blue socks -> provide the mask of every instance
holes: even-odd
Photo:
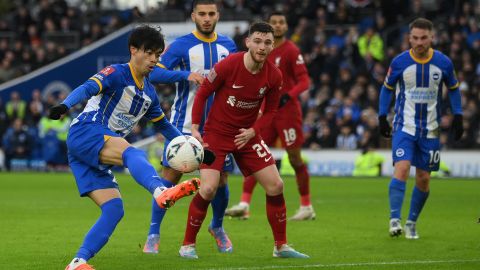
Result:
[[[104,203],[101,207],[102,214],[97,221],[90,230],[85,237],[82,245],[78,251],[75,257],[83,259],[87,261],[91,258],[105,245],[112,234],[117,225],[122,218],[124,214],[122,199],[118,198],[115,198],[111,200]]]
[[[229,192],[228,185],[218,187],[216,194],[214,198],[211,202],[211,204],[213,211],[213,215],[212,220],[210,226],[213,228],[218,228],[223,226],[223,220],[225,211],[228,205],[229,197]]]
[[[134,147],[128,147],[123,153],[122,157],[123,159],[124,166],[128,168],[130,173],[136,181],[146,189],[147,189],[152,195],[157,187],[163,187],[161,180],[153,166],[148,162],[145,152]]]
[[[415,186],[412,193],[410,209],[408,220],[415,221],[417,221],[419,215],[429,195],[429,192],[424,192],[419,189]]]
[[[149,231],[149,235],[154,234],[160,234],[160,226],[165,214],[167,210],[163,208],[160,208],[156,202],[154,198],[152,201],[152,211],[150,227]],[[169,188],[175,185],[171,182],[163,178],[160,178],[161,183],[166,187]]]
[[[390,212],[390,218],[396,218],[400,219],[401,217],[401,210],[405,193],[406,181],[401,181],[395,178],[392,178],[392,179],[389,186],[389,190]]]

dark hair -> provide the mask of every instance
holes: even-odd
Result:
[[[279,11],[274,11],[272,12],[268,15],[267,20],[268,21],[270,20],[272,16],[284,16],[286,19],[286,15],[283,12]]]
[[[250,26],[249,31],[249,36],[251,36],[254,32],[269,33],[274,33],[274,31],[271,25],[265,22],[261,21],[259,22],[255,22]]]
[[[413,28],[417,28],[432,31],[433,29],[433,24],[430,20],[423,18],[417,18],[412,23],[411,22],[409,26],[410,32]]]
[[[163,34],[161,32],[161,27],[156,28],[146,25],[142,25],[135,28],[130,35],[128,42],[128,47],[132,46],[138,49],[143,49],[144,51],[151,50],[155,51],[159,49],[162,53],[165,47],[165,43]]]
[[[197,6],[198,5],[216,5],[218,10],[218,8],[217,1],[213,0],[194,0],[192,4],[192,13],[193,11]]]

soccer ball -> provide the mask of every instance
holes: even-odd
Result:
[[[167,161],[171,168],[184,173],[191,172],[198,169],[201,162],[203,161],[204,155],[203,147],[199,141],[193,137],[188,135],[183,135],[174,138],[168,145],[166,151],[166,157]]]

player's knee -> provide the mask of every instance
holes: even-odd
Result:
[[[124,210],[123,203],[122,199],[118,198],[115,198],[111,200],[106,202],[101,206],[102,212],[102,214],[104,214],[108,216],[111,222],[118,223],[123,218],[124,214]]]
[[[284,189],[283,181],[280,179],[277,180],[271,183],[266,186],[266,191],[267,195],[272,196],[274,196],[283,193],[283,187]]]
[[[217,189],[217,187],[205,185],[202,185],[200,189],[201,194],[204,199],[208,200],[212,200],[215,196]]]

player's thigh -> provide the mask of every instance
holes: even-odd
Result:
[[[412,164],[418,168],[429,172],[432,171],[438,171],[440,162],[440,143],[439,139],[420,138],[417,142],[416,146],[416,150]]]
[[[301,113],[296,111],[292,111],[290,112],[286,112],[281,115],[276,117],[274,121],[274,125],[276,133],[280,139],[283,147],[287,149],[294,148],[301,148],[304,142],[304,138],[303,134]]]
[[[200,172],[201,183],[200,190],[200,194],[204,199],[208,200],[212,200],[214,197],[217,189],[219,185],[220,177],[220,170],[214,169],[201,169]]]
[[[283,182],[281,178],[275,165],[270,165],[262,169],[253,173],[253,177],[259,182],[266,191],[267,195],[272,196],[278,195],[283,193]]]
[[[109,201],[115,198],[121,198],[121,195],[118,189],[114,188],[110,188],[106,189],[101,189],[95,190],[89,193],[88,195],[98,206],[102,206],[104,203]]]
[[[69,153],[69,161],[70,167],[75,179],[76,183],[80,196],[86,196],[92,192],[96,190],[113,189],[119,189],[116,179],[111,170],[104,166],[93,167],[79,159]]]
[[[234,152],[234,157],[240,170],[244,176],[248,176],[267,167],[271,165],[275,165],[275,161],[267,145],[259,136],[256,136],[250,140],[248,144],[241,149]]]
[[[86,122],[80,121],[70,127],[67,139],[67,144],[70,161],[71,157],[75,157],[75,160],[82,162],[94,168],[98,168],[101,167],[100,154],[106,143],[111,138],[119,138],[120,136],[106,127],[94,122]]]
[[[99,154],[99,158],[101,163],[111,165],[123,166],[123,153],[127,148],[131,146],[124,138],[120,137],[110,137],[105,139],[105,143]]]

